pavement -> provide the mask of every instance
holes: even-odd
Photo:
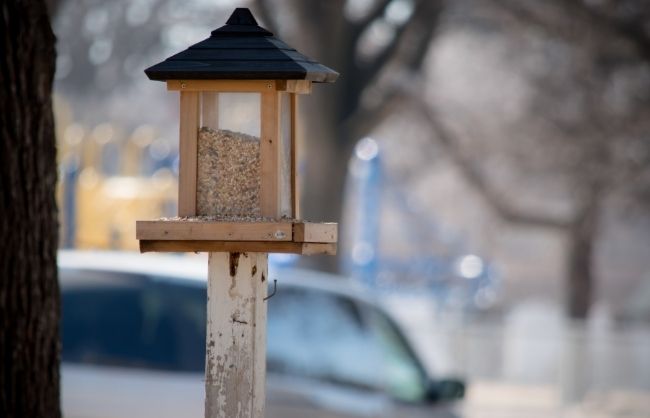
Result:
[[[545,418],[553,417],[576,418],[650,418],[650,391],[618,390],[605,393],[589,393],[581,403],[565,404],[558,389],[549,385],[532,385],[514,384],[495,381],[470,381],[467,396],[460,409],[461,415],[465,418]]]

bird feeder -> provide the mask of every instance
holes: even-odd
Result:
[[[304,56],[259,26],[248,9],[236,9],[225,25],[213,31],[210,37],[144,71],[150,79],[166,82],[167,90],[180,92],[180,117],[178,217],[167,219],[136,221],[136,233],[142,252],[209,252],[207,353],[206,366],[206,417],[262,417],[264,408],[265,347],[266,333],[267,253],[336,254],[337,224],[302,221],[300,216],[296,160],[298,95],[311,93],[313,83],[335,82],[338,73]]]
[[[311,93],[312,83],[336,81],[338,73],[302,55],[259,26],[248,9],[236,9],[225,25],[213,31],[210,37],[144,71],[151,80],[166,81],[168,90],[180,92],[180,121],[178,219],[137,222],[137,234],[142,251],[255,251],[309,254],[323,253],[332,255],[336,250],[336,224],[300,221],[298,179],[296,166],[297,144],[296,138],[298,95]]]

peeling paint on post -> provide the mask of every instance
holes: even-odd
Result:
[[[264,299],[267,293],[267,253],[209,253],[209,259],[206,362],[206,391],[205,418],[260,418],[264,417],[266,334],[266,303]]]

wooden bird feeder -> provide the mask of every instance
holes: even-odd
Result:
[[[225,25],[213,31],[210,37],[144,71],[150,79],[166,82],[168,90],[180,92],[180,120],[178,218],[137,221],[136,230],[141,252],[209,252],[207,353],[206,366],[206,417],[262,417],[264,408],[267,272],[267,253],[336,254],[337,225],[333,223],[314,223],[300,220],[296,159],[297,95],[311,93],[312,83],[335,82],[338,73],[304,56],[259,26],[248,9],[236,9]]]
[[[176,252],[192,251],[267,252],[309,254],[332,254],[336,253],[337,225],[333,223],[315,223],[300,221],[299,201],[296,162],[296,119],[298,94],[310,94],[313,82],[335,82],[338,73],[302,55],[259,26],[248,9],[236,9],[225,26],[214,30],[208,38],[144,71],[151,80],[166,81],[168,90],[180,91],[180,145],[178,219],[137,221],[136,229],[141,251]]]

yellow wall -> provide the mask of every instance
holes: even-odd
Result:
[[[76,247],[84,249],[120,249],[137,250],[138,242],[135,237],[135,220],[155,219],[165,215],[165,207],[169,208],[176,200],[177,182],[171,173],[157,175],[151,178],[127,176],[102,178],[93,168],[87,167],[80,173],[77,192]]]

